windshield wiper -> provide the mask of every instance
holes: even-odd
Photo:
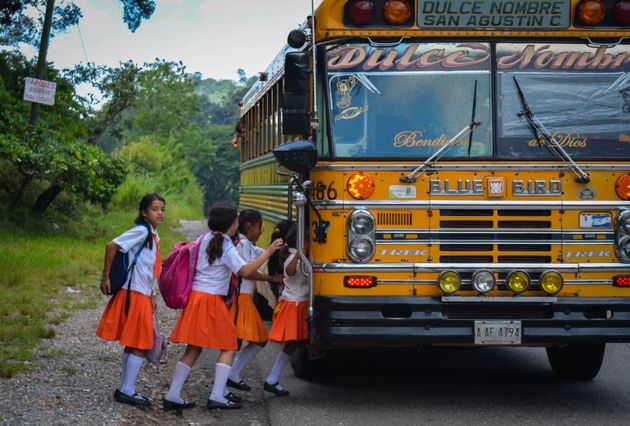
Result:
[[[590,183],[590,177],[580,166],[575,163],[571,157],[558,142],[554,137],[535,116],[533,112],[529,107],[519,84],[515,76],[513,76],[513,81],[521,104],[522,110],[517,116],[524,117],[527,123],[527,126],[535,138],[539,146],[545,145],[550,152],[557,156],[567,164],[572,172],[576,175],[575,181],[579,183]],[[546,143],[541,143],[541,137]]]
[[[477,93],[477,80],[475,80],[472,111],[472,118],[469,124],[465,127],[423,163],[406,176],[402,176],[399,180],[404,183],[411,183],[416,182],[418,177],[423,173],[429,164],[436,162],[452,148],[452,146],[463,139],[466,135],[470,134],[468,150],[468,154],[470,157],[470,147],[472,140],[472,133],[475,127],[479,126],[482,123],[479,121],[475,121],[475,116]]]

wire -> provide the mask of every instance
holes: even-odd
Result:
[[[86,62],[90,62],[89,61],[83,38],[82,35],[80,27],[80,24],[77,22],[78,33],[79,35],[82,48],[83,52]]]

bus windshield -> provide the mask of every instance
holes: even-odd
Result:
[[[630,158],[630,45],[592,47],[581,44],[498,43],[497,47],[498,137],[498,155],[503,158],[553,158],[553,154],[529,130],[525,121],[519,114],[522,108],[512,79],[516,77],[531,110],[573,159]]]
[[[491,100],[491,71],[490,48],[489,43],[401,43],[394,46],[385,46],[362,44],[348,44],[329,47],[327,53],[327,68],[328,114],[330,118],[334,153],[337,158],[427,158],[438,150],[470,123],[473,117],[482,124],[473,131],[472,138],[467,137],[450,148],[445,156],[471,158],[488,157],[493,155]]]

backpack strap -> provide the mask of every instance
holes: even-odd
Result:
[[[144,240],[139,249],[134,256],[133,262],[130,266],[129,278],[127,284],[127,290],[125,304],[125,315],[128,315],[130,304],[131,292],[130,288],[132,279],[136,264],[143,249],[146,245],[151,237],[151,230],[149,226],[145,225],[137,225],[142,226],[146,228],[148,232],[147,238]]]

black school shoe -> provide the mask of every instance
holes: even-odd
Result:
[[[242,398],[239,396],[231,392],[228,393],[228,394],[224,396],[227,400],[238,403],[242,403]]]
[[[242,408],[242,403],[230,401],[228,399],[226,403],[216,401],[209,399],[207,402],[207,408],[211,410],[214,409],[238,409]]]
[[[116,389],[114,393],[114,398],[117,402],[124,403],[135,406],[150,406],[151,404],[150,400],[138,393],[136,393],[132,396],[125,394],[117,389]]]
[[[183,399],[183,403],[179,403],[171,401],[164,399],[163,402],[163,407],[165,411],[186,409],[194,407],[196,404],[195,402],[188,400]]]
[[[245,391],[251,391],[252,388],[248,385],[242,380],[240,382],[236,382],[232,380],[228,379],[227,382],[227,386],[240,390]]]
[[[266,391],[274,394],[278,396],[287,396],[290,394],[288,390],[279,387],[279,381],[274,384],[270,384],[264,380],[263,389]]]

